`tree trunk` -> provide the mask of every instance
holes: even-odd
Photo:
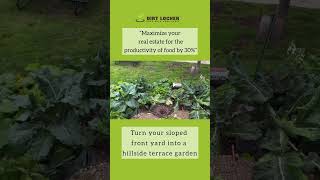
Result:
[[[288,12],[290,4],[290,0],[278,0],[280,1],[279,4],[278,13],[278,17],[286,18],[288,16]]]
[[[196,74],[200,73],[200,71],[201,61],[197,61],[196,68]]]
[[[290,3],[290,0],[279,0],[279,5],[277,14],[275,23],[275,27],[272,39],[277,42],[278,41],[284,36],[285,26],[287,20]]]
[[[192,75],[193,74],[194,75],[200,73],[200,71],[201,61],[197,61],[197,63],[191,67],[190,71]]]

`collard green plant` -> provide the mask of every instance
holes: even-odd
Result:
[[[278,67],[272,71],[259,72],[254,76],[248,75],[241,67],[236,58],[232,56],[229,67],[231,73],[229,82],[214,91],[214,111],[217,115],[217,119],[218,125],[225,136],[237,138],[246,141],[255,141],[260,146],[256,147],[264,154],[260,155],[255,154],[258,159],[255,170],[255,179],[260,180],[269,180],[273,179],[290,180],[297,180],[306,179],[305,161],[309,157],[305,154],[317,152],[319,149],[311,145],[319,143],[320,137],[320,121],[318,112],[320,108],[319,87],[319,74],[311,71],[301,64],[291,63],[290,65]],[[307,164],[311,165],[313,170],[320,170],[319,161],[317,160]]]
[[[111,92],[110,96],[111,100],[110,108],[113,113],[112,115],[116,115],[119,114],[119,117],[114,117],[112,118],[117,118],[122,117],[129,118],[135,114],[136,114],[139,107],[140,107],[139,101],[140,99],[140,103],[143,103],[141,99],[145,96],[145,93],[138,92],[138,88],[136,84],[124,82],[123,83],[119,83],[119,85],[111,85]]]
[[[52,177],[57,175],[56,179],[62,179],[58,176],[60,168],[66,168],[68,164],[72,166],[79,166],[79,162],[76,161],[82,153],[87,151],[95,146],[96,141],[102,138],[107,139],[108,133],[107,124],[108,104],[106,93],[107,82],[104,75],[100,74],[100,70],[94,69],[79,69],[73,66],[65,67],[30,65],[27,69],[26,75],[23,77],[10,74],[4,74],[0,76],[0,90],[1,94],[0,105],[0,159],[13,164],[1,170],[1,175],[5,176],[16,170],[26,179],[41,179],[37,173]],[[27,157],[29,157],[28,162],[44,166],[36,173],[26,167],[20,167],[26,163],[19,163]],[[96,64],[92,62],[98,62],[100,55],[95,59],[91,60],[88,64]],[[88,66],[82,65],[87,68]]]

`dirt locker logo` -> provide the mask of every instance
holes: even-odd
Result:
[[[136,20],[136,22],[180,22],[181,18],[180,16],[149,16],[139,15]]]

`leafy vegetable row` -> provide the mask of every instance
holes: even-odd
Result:
[[[143,78],[141,78],[132,82],[120,82],[111,85],[111,118],[117,119],[126,118],[130,118],[138,113],[139,109],[145,109],[149,110],[153,105],[162,104],[174,107],[174,110],[178,110],[182,109],[190,111],[190,118],[195,119],[202,119],[209,118],[210,110],[210,81],[201,76],[200,80],[195,82],[185,81],[180,88],[173,88],[173,82],[171,82],[167,79],[162,79],[156,82],[149,83]]]

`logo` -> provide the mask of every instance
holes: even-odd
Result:
[[[144,15],[139,15],[136,20],[136,22],[145,22]]]
[[[164,23],[162,22],[169,23],[174,23],[179,22],[181,21],[181,17],[179,16],[148,16],[140,15],[136,18],[136,22],[142,22],[159,23]]]

